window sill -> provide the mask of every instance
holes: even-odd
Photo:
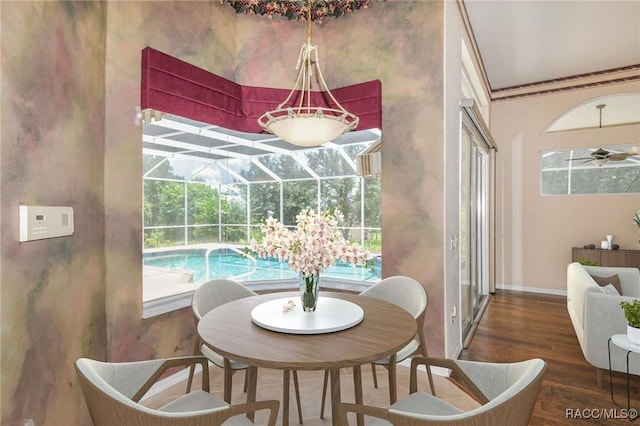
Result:
[[[143,302],[143,311],[142,318],[145,319],[151,318],[191,306],[194,289],[188,291],[155,298]],[[296,280],[279,280],[277,281],[256,281],[244,283],[248,288],[254,291],[262,293],[274,291],[294,291],[298,289],[298,284]],[[333,290],[348,291],[359,293],[374,284],[373,282],[338,280],[330,278],[323,278],[321,288],[329,291]]]

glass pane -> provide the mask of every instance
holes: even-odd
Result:
[[[184,232],[184,228],[181,227],[177,228],[160,228],[144,229],[144,249],[163,247],[167,247],[177,245],[185,245]]]
[[[541,156],[541,169],[548,169],[566,167],[568,164],[569,155],[570,151],[553,151],[545,153]]]
[[[246,224],[247,220],[246,193],[246,185],[230,185],[225,187],[224,192],[221,196],[221,219],[223,224]]]
[[[238,175],[251,182],[256,181],[272,181],[275,179],[248,159],[234,159],[226,161],[226,166],[230,172]]]
[[[571,194],[600,194],[623,193],[640,193],[640,167],[612,168],[607,168],[603,167],[596,170],[592,169],[576,170],[572,172],[571,187]]]
[[[218,193],[210,185],[191,183],[187,185],[187,222],[189,225],[204,224],[215,224],[218,220]]]
[[[216,225],[212,226],[192,226],[187,228],[188,234],[188,244],[214,243],[218,243],[218,233],[219,227]]]
[[[344,214],[345,220],[343,225],[348,226],[360,226],[361,220],[361,199],[360,201],[361,189],[359,179],[356,177],[328,179],[321,181],[321,202],[320,209],[323,211],[327,209],[340,208]]]
[[[365,240],[363,246],[373,254],[381,254],[382,238],[382,234],[380,229],[369,229],[365,231]]]
[[[306,152],[305,154],[309,167],[321,177],[344,176],[355,175],[355,168],[337,151],[329,148],[325,148]]]
[[[167,179],[189,180],[194,173],[201,165],[200,163],[192,160],[180,158],[167,158],[157,167],[153,168],[145,174],[145,177],[149,177]]]
[[[190,179],[190,181],[201,182],[206,183],[216,188],[223,179],[221,175],[222,171],[216,164],[211,162],[209,163],[204,163],[199,167],[194,169]]]
[[[343,148],[345,152],[351,159],[355,161],[356,156],[366,149],[368,147],[374,143],[372,142],[367,142],[369,143],[364,143],[345,146],[343,146]]]
[[[303,209],[317,209],[318,189],[316,180],[304,180],[300,181],[283,182],[283,217],[282,222],[288,226],[292,226],[296,224],[296,215]]]
[[[159,226],[184,225],[184,184],[180,182],[144,180],[144,226]]]
[[[543,151],[540,158],[541,190],[541,195],[594,194],[640,193],[640,157],[638,145],[617,145],[600,148],[584,148],[571,150]]]
[[[217,183],[222,186],[223,185],[230,185],[241,182],[237,175],[231,172],[234,168],[231,163],[232,160],[219,160],[214,162],[217,169]]]
[[[471,294],[472,269],[471,248],[471,216],[472,212],[471,207],[471,172],[471,154],[473,149],[472,140],[472,136],[467,128],[463,125],[461,138],[460,181],[460,237],[459,244],[460,266],[461,300],[461,325],[464,334],[469,329],[472,319]]]
[[[247,226],[235,225],[223,225],[222,228],[221,242],[228,244],[248,244],[247,233],[248,231]]]
[[[311,177],[308,171],[303,168],[302,164],[306,164],[304,155],[300,155],[300,153],[293,153],[292,156],[279,154],[260,156],[258,161],[282,179],[286,180],[295,179],[306,179]],[[297,160],[298,158],[302,159],[302,163]]]
[[[279,214],[280,208],[280,184],[276,183],[265,183],[263,184],[252,184],[250,187],[251,223],[254,224],[258,224],[263,223],[270,215],[276,218]]]
[[[168,170],[172,167],[168,161],[167,157],[145,154],[143,154],[143,176],[145,176],[150,170],[154,170],[160,168],[164,169],[163,173],[169,173]]]
[[[550,170],[548,171],[542,171],[541,176],[541,195],[568,195],[568,170]]]
[[[381,228],[381,180],[379,176],[375,177],[368,177],[364,178],[364,184],[365,196],[364,200],[365,204],[364,213],[364,223],[365,227]]]

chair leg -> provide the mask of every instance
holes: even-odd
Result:
[[[189,393],[191,389],[192,384],[195,371],[195,363],[193,363],[190,367],[189,375],[188,377],[186,393]],[[199,355],[200,353],[200,336],[196,335],[194,348],[193,355]]]
[[[394,359],[387,367],[388,373],[389,386],[390,404],[394,404],[397,400],[396,374],[396,364]]]
[[[389,392],[390,404],[394,404],[397,400],[396,371],[396,363],[397,361],[396,354],[392,354],[389,359],[388,363],[382,365],[387,369],[388,373],[388,382]]]
[[[374,388],[378,389],[378,385],[376,372],[376,368],[374,363],[371,363],[372,373],[373,380],[374,386]]]
[[[230,404],[231,403],[232,385],[232,377],[233,373],[229,359],[225,358],[224,359],[224,401]]]
[[[320,419],[324,419],[324,411],[326,399],[327,388],[329,376],[329,370],[325,370],[324,373],[323,387],[322,394],[321,406]]]
[[[361,370],[361,366],[354,366],[353,369],[354,391],[354,399],[356,404],[363,404],[363,394],[362,385]],[[357,414],[357,426],[364,426],[364,416],[360,414]]]
[[[428,379],[429,381],[431,393],[434,396],[436,396],[435,387],[434,383],[431,369],[429,365],[426,366],[426,367]],[[422,348],[422,354],[423,356],[428,358],[429,357],[428,352],[426,345],[424,342],[421,344]]]
[[[282,413],[282,426],[288,426],[289,422],[289,398],[290,376],[290,370],[283,370],[283,390]]]
[[[288,425],[289,419],[289,406],[290,374],[291,370],[283,370],[283,397],[282,412],[283,426]],[[303,419],[301,405],[299,385],[297,371],[292,369],[293,375],[294,389],[298,412],[299,423],[303,425]]]
[[[432,374],[430,366],[427,365],[426,367],[427,369],[427,373],[430,386],[430,389],[433,396],[436,396],[435,388]]]
[[[294,389],[295,393],[296,401],[298,410],[299,424],[303,424],[303,418],[301,406],[300,392],[298,378],[297,371],[293,370]]]

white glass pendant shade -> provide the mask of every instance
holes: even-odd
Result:
[[[311,24],[309,15],[308,22],[308,33],[307,42],[301,47],[297,65],[298,75],[293,88],[285,100],[274,110],[266,112],[257,121],[264,130],[277,136],[289,143],[305,147],[321,145],[332,141],[341,135],[356,128],[360,119],[353,114],[346,111],[333,96],[325,82],[319,66],[317,47],[310,43],[311,35]],[[315,106],[311,104],[311,92],[313,69],[321,91],[327,94],[333,103],[330,107]],[[289,102],[296,97],[300,100],[297,104]]]
[[[279,137],[285,141],[298,146],[317,146],[334,140],[343,134],[351,130],[351,126],[344,114],[340,116],[334,116],[322,113],[308,114],[291,114],[292,111],[279,117],[272,115],[278,111],[273,111],[262,116],[269,120],[262,127]]]

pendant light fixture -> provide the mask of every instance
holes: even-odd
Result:
[[[275,135],[287,142],[295,145],[308,147],[321,145],[332,141],[341,135],[356,128],[360,119],[357,116],[345,110],[334,97],[325,82],[319,64],[317,46],[311,45],[311,0],[309,0],[307,14],[307,41],[302,45],[297,62],[298,75],[293,88],[285,100],[274,110],[265,113],[257,120],[261,127],[267,132]],[[320,91],[327,93],[336,108],[331,108],[311,105],[311,86],[314,68]]]

